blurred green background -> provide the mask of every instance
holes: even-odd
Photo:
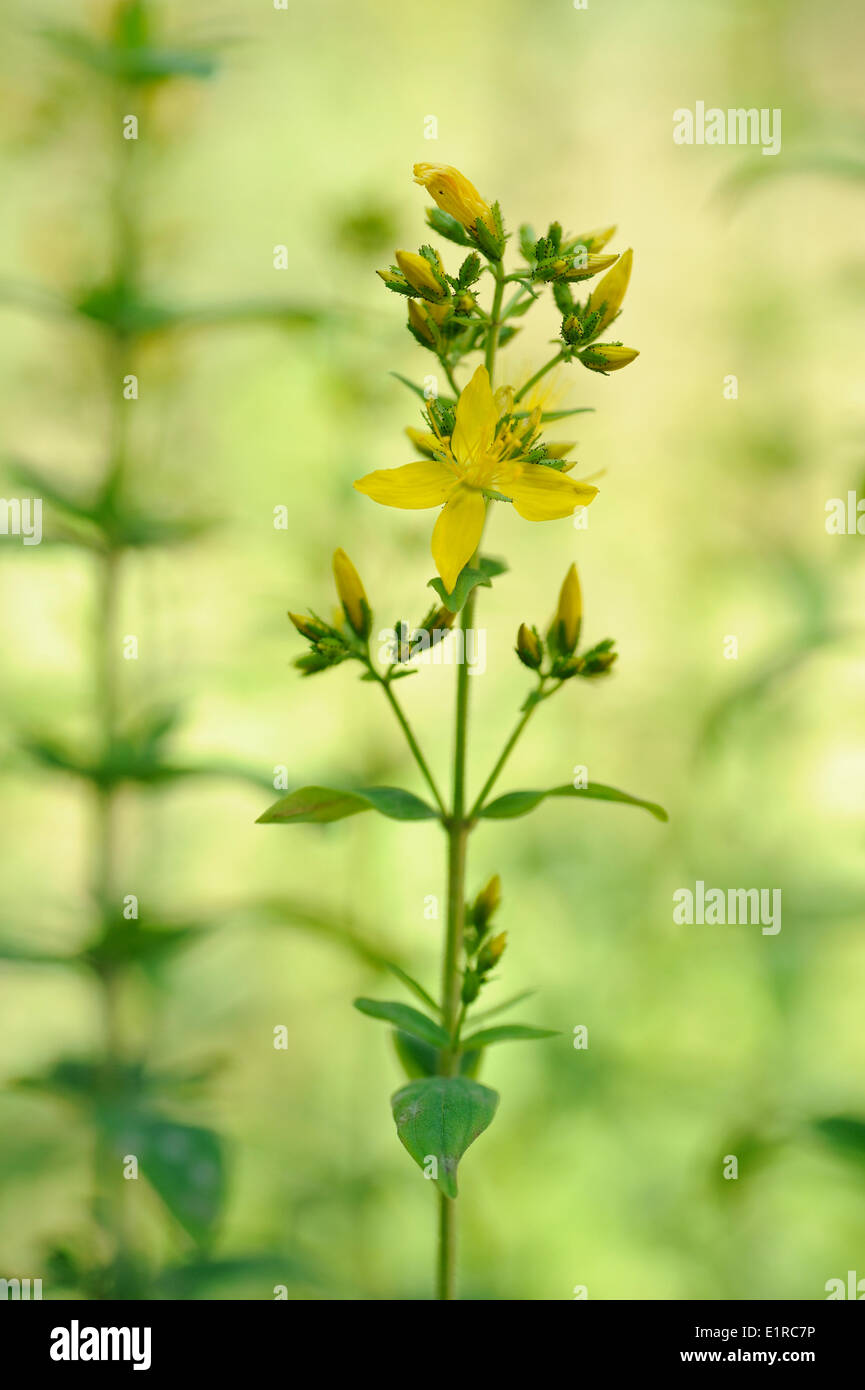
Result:
[[[152,7],[161,51],[195,52],[205,76],[138,84],[141,133],[133,154],[141,287],[173,320],[141,338],[129,446],[129,489],[140,509],[216,522],[182,546],[133,550],[124,562],[117,631],[139,637],[139,660],[118,662],[119,704],[129,714],[176,704],[171,760],[248,771],[120,792],[117,885],[160,920],[200,926],[190,944],[125,970],[117,1010],[124,1054],[164,1081],[159,1112],[219,1137],[220,1196],[202,1223],[183,1219],[178,1176],[126,1185],[125,1239],[143,1296],[271,1298],[278,1283],[295,1299],[429,1298],[432,1284],[434,1196],[396,1140],[387,1100],[401,1076],[385,1030],[351,1010],[354,994],[399,994],[346,932],[435,983],[442,925],[423,916],[426,895],[443,895],[444,843],[434,828],[363,816],[332,827],[256,827],[275,767],[287,766],[289,786],[354,780],[421,787],[381,698],[349,665],[303,682],[289,663],[302,649],[284,611],[332,606],[331,552],[343,545],[361,572],[381,627],[426,610],[431,515],[379,509],[351,489],[354,477],[413,457],[402,430],[420,418],[391,368],[419,379],[432,367],[373,271],[426,239],[414,160],[454,163],[502,207],[508,227],[558,218],[573,233],[617,221],[613,249],[636,248],[621,334],[642,356],[610,379],[566,368],[556,381],[560,404],[595,408],[556,430],[579,441],[580,476],[604,470],[588,529],[530,526],[497,507],[487,545],[512,567],[481,600],[488,670],[471,681],[473,787],[494,759],[529,685],[511,650],[519,621],[546,623],[568,564],[581,569],[587,641],[615,636],[622,654],[612,680],[565,690],[532,724],[499,789],[567,783],[575,767],[669,808],[669,827],[625,807],[548,803],[527,819],[488,825],[473,837],[470,890],[500,871],[509,950],[487,1003],[528,986],[539,992],[517,1017],[562,1031],[551,1043],[490,1050],[482,1078],[503,1094],[497,1121],[461,1164],[463,1298],[569,1299],[581,1283],[593,1299],[823,1298],[825,1281],[865,1267],[865,789],[862,537],[827,535],[824,508],[865,476],[862,9],[853,3],[534,3],[269,5],[189,0]],[[26,756],[21,741],[49,735],[77,748],[94,735],[94,558],[80,546],[51,543],[49,502],[42,546],[0,545],[3,786],[0,1161],[0,1276],[45,1277],[45,1297],[88,1294],[105,1250],[91,1220],[93,1128],[82,1097],[55,1070],[102,1049],[104,1023],[92,974],[67,963],[94,934],[88,877],[94,825],[87,781]],[[116,6],[6,0],[0,24],[3,496],[31,495],[11,469],[23,460],[73,491],[97,485],[111,443],[102,326],[80,306],[108,274],[120,111],[116,83],[78,44],[39,32],[71,25],[101,42]],[[782,888],[784,928],[674,926],[671,893],[699,879],[712,886]],[[782,108],[783,151],[673,144],[673,110],[706,106]],[[398,688],[441,777],[449,760],[453,668],[429,668]],[[559,322],[548,300],[501,356],[501,379],[520,381],[544,359]],[[721,1179],[726,1154],[739,1155],[739,1181]],[[571,1047],[575,1025],[589,1027],[588,1051]],[[274,246],[288,247],[288,270],[273,269]]]

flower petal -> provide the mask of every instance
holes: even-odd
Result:
[[[483,494],[478,490],[457,486],[437,520],[432,537],[432,552],[436,567],[448,593],[452,593],[461,570],[473,555],[479,543],[484,525],[485,505]]]
[[[564,476],[558,471],[539,464],[528,464],[516,467],[506,475],[500,475],[498,486],[512,499],[516,512],[525,519],[532,521],[558,519],[572,514],[578,505],[589,505],[599,490],[591,484],[578,482]]]
[[[405,509],[426,509],[439,505],[447,499],[456,484],[455,473],[438,460],[430,459],[411,463],[392,469],[377,470],[354,482],[354,488],[382,505]]]
[[[465,466],[477,461],[490,450],[493,442],[498,415],[487,371],[484,366],[479,366],[471,379],[460,394],[456,409],[455,425],[451,442],[451,447],[458,462]]]

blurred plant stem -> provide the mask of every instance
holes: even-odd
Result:
[[[123,565],[123,547],[109,533],[105,550],[95,558],[98,567],[95,624],[95,717],[102,740],[104,765],[110,766],[119,730],[120,701],[118,685],[119,638],[118,617]],[[103,501],[118,501],[123,491],[128,460],[129,404],[122,392],[123,378],[131,373],[135,334],[118,324],[109,325],[105,358],[105,383],[109,404],[108,442],[101,490]],[[120,138],[124,113],[134,109],[133,96],[122,83],[109,104],[109,116],[118,144],[111,208],[115,281],[136,293],[138,286],[138,259],[133,207],[131,156],[136,143]],[[117,786],[113,783],[97,788],[93,897],[102,930],[109,935],[116,922],[119,887],[118,883]],[[103,1125],[97,1125],[94,1161],[94,1216],[107,1237],[115,1270],[124,1263],[126,1236],[124,1181],[117,1156]],[[120,1011],[122,979],[119,966],[101,960],[94,972],[101,998],[103,1086],[106,1096],[116,1091],[116,1078],[123,1051]]]

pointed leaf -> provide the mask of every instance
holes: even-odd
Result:
[[[354,1007],[368,1016],[391,1023],[400,1029],[436,1047],[448,1047],[450,1040],[448,1032],[439,1024],[411,1006],[394,1001],[381,1001],[360,997],[353,1001]]]
[[[513,1025],[501,1025],[482,1030],[461,1041],[461,1047],[466,1051],[472,1051],[498,1042],[511,1040],[518,1041],[539,1040],[559,1035],[558,1030],[552,1030],[526,1025],[511,1024]]]
[[[642,799],[601,783],[591,783],[583,788],[576,788],[570,785],[561,786],[545,791],[517,791],[505,794],[483,807],[479,814],[481,818],[498,819],[513,818],[527,814],[544,800],[551,797],[578,798],[615,802],[639,807],[646,810],[658,820],[665,822],[669,819],[667,812],[658,804]]]
[[[350,791],[314,786],[300,788],[277,801],[257,819],[257,823],[320,823],[338,820],[372,809],[389,818],[406,821],[437,819],[439,814],[430,806],[412,793],[399,788],[386,787],[358,788]]]
[[[385,961],[387,968],[399,979],[403,982],[408,989],[435,1013],[441,1013],[440,1007],[424,987],[399,965],[391,961]]]
[[[428,586],[434,589],[450,612],[459,612],[465,604],[471,592],[476,586],[491,587],[491,579],[507,571],[507,564],[489,557],[479,557],[478,567],[464,566],[451,593],[446,590],[442,580],[436,577],[428,582]]]
[[[476,1024],[512,1007],[537,993],[535,989],[528,989],[520,992],[499,1003],[481,1011],[473,1015],[471,1020],[472,1024]]]
[[[467,1078],[437,1076],[411,1082],[393,1095],[391,1103],[399,1139],[422,1170],[430,1157],[437,1160],[437,1186],[447,1197],[457,1197],[456,1173],[459,1160],[470,1145],[491,1124],[500,1098],[495,1091]]]

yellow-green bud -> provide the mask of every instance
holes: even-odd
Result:
[[[419,305],[415,300],[409,300],[408,315],[409,325],[416,335],[429,344],[435,344],[435,335],[430,325],[430,319],[426,305]]]
[[[576,566],[572,564],[567,573],[561,589],[556,614],[551,628],[551,632],[557,653],[563,656],[570,655],[575,650],[579,638],[582,616],[582,597]]]
[[[633,259],[633,249],[628,249],[620,257],[613,268],[603,278],[593,290],[587,305],[587,315],[598,311],[600,317],[593,331],[599,335],[616,316],[621,306],[629,282]]]
[[[580,362],[590,370],[606,373],[618,370],[627,366],[639,355],[639,351],[619,344],[594,344],[579,355]]]
[[[521,662],[530,669],[536,670],[542,665],[543,651],[539,636],[535,630],[522,623],[517,634],[516,652]]]
[[[439,282],[429,261],[421,255],[404,251],[396,251],[397,265],[405,278],[412,287],[425,296],[440,300],[446,296],[447,290]]]
[[[471,914],[473,923],[482,931],[495,913],[501,901],[501,883],[499,875],[495,874],[477,896],[472,907]]]
[[[490,940],[483,946],[478,956],[477,965],[478,971],[483,974],[494,968],[500,959],[506,947],[506,933],[503,932]]]
[[[372,624],[372,615],[361,580],[347,554],[341,549],[336,549],[333,559],[333,568],[337,591],[347,620],[352,629],[360,638],[365,639],[369,636]]]
[[[295,627],[302,635],[312,642],[316,642],[331,635],[332,629],[325,623],[313,617],[289,612],[288,616]]]

